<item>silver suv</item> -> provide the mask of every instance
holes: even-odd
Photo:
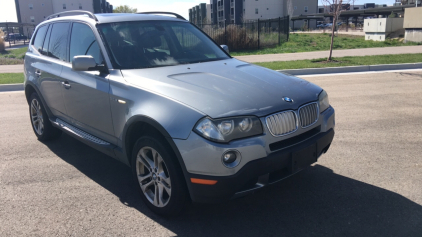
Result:
[[[173,17],[153,13],[131,14],[96,14],[77,11],[57,14],[38,25],[25,57],[25,91],[34,132],[40,141],[55,139],[63,132],[126,164],[131,168],[142,198],[149,208],[160,215],[174,215],[181,211],[188,201],[201,202],[218,202],[242,196],[283,179],[316,162],[320,155],[327,151],[334,137],[334,110],[329,103],[327,93],[316,85],[301,79],[237,60],[229,55],[227,46],[220,46],[200,30],[175,13]]]

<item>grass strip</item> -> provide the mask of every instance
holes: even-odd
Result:
[[[24,81],[24,74],[22,73],[0,73],[0,84],[10,84],[23,83]]]
[[[356,66],[371,65],[390,64],[413,63],[418,63],[422,62],[422,54],[400,54],[396,55],[387,55],[365,56],[354,56],[333,58],[334,62],[326,62],[326,58],[310,60],[284,61],[254,63],[260,66],[275,70],[295,69],[314,68],[338,67],[349,66]]]
[[[28,48],[26,47],[21,48],[12,50],[0,51],[0,65],[12,65],[23,64],[23,60]]]
[[[250,50],[231,52],[230,54],[233,56],[254,55],[269,54],[292,53],[301,52],[320,51],[329,50],[330,46],[331,34],[326,33],[304,34],[290,34],[288,42],[283,43],[279,46],[257,50]],[[346,35],[339,34],[338,36],[335,36],[334,41],[333,49],[350,49],[367,48],[384,47],[403,46],[422,45],[421,43],[409,42],[405,43],[396,39],[387,39],[384,41],[377,41],[365,40],[364,36]]]

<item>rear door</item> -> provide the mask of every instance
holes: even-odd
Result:
[[[93,29],[87,24],[80,22],[73,22],[71,29],[69,51],[69,63],[63,66],[62,76],[65,80],[67,87],[63,92],[67,115],[72,118],[72,123],[83,130],[108,142],[116,143],[114,132],[110,107],[109,82],[107,78],[108,74],[102,73],[98,71],[88,71],[84,72],[78,71],[73,71],[71,63],[74,56],[83,55],[90,55],[95,59],[97,64],[104,64],[104,58],[98,43],[98,35],[95,35]]]
[[[66,57],[67,37],[68,33],[69,23],[61,22],[40,27],[35,38],[33,45],[36,51],[33,55],[31,66],[36,79],[36,83],[39,87],[42,95],[49,108],[56,117],[63,117],[66,111],[65,110],[62,93],[62,87],[60,75],[61,75],[63,61]],[[41,36],[45,33],[45,37]]]

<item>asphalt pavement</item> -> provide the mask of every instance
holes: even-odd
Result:
[[[128,167],[66,135],[62,135],[58,140],[44,143],[38,141],[33,133],[23,92],[0,92],[0,236],[354,236],[422,236],[422,81],[422,70],[409,72],[332,75],[305,78],[326,89],[336,110],[336,135],[328,153],[322,156],[316,164],[294,176],[249,196],[219,204],[189,206],[181,216],[173,219],[164,219],[153,214],[140,200]]]

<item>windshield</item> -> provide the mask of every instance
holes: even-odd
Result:
[[[189,23],[173,21],[139,21],[137,22],[124,22],[104,24],[99,25],[98,28],[103,37],[108,48],[112,63],[114,68],[119,69],[132,69],[147,68],[185,64],[205,62],[225,59],[229,58],[221,48],[213,42],[203,33]]]

